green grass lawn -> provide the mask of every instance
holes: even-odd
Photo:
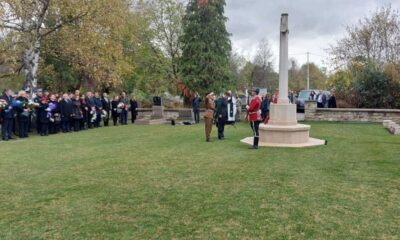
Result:
[[[400,239],[400,137],[392,136],[380,125],[312,123],[312,136],[329,140],[328,146],[300,149],[263,148],[257,151],[249,150],[238,141],[252,133],[246,124],[226,128],[226,141],[204,142],[204,125],[194,126],[121,126],[47,137],[33,137],[29,139],[0,143],[0,239],[248,239]]]

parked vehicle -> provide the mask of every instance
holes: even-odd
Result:
[[[316,100],[317,95],[319,94],[319,90],[313,89],[309,89],[311,90],[304,90],[300,91],[298,95],[296,100],[297,110],[299,112],[304,112],[305,106],[305,101],[312,100]],[[323,91],[323,94],[326,96],[327,100],[325,107],[328,107],[328,101],[330,97],[331,93],[328,91]],[[311,99],[311,93],[314,92],[315,94],[314,99]]]

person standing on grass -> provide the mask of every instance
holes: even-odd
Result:
[[[214,113],[215,109],[215,96],[213,92],[210,92],[206,97],[205,102],[205,106],[206,108],[204,116],[205,124],[205,129],[206,141],[209,142],[212,140],[210,138],[212,129]]]
[[[195,123],[198,124],[200,123],[200,114],[201,100],[198,94],[199,93],[196,93],[192,101],[192,106],[194,117]]]
[[[89,113],[89,108],[87,102],[86,97],[83,93],[80,98],[81,103],[82,113],[83,116],[80,122],[80,130],[86,130],[88,127],[89,126],[85,127],[85,123],[89,122],[88,121]]]
[[[113,125],[116,126],[118,125],[118,118],[119,118],[122,111],[122,109],[119,109],[118,106],[120,102],[119,97],[120,96],[115,96],[111,102],[111,114],[113,121]]]
[[[258,94],[259,94],[259,89],[257,88],[252,90],[250,104],[246,107],[248,112],[248,119],[250,123],[252,131],[254,136],[253,145],[250,149],[258,149],[259,139],[259,127],[261,120],[261,110],[260,112],[261,104],[261,99]]]
[[[21,102],[21,104],[16,108],[18,124],[19,128],[19,137],[22,138],[27,138],[28,136],[28,124],[30,117],[30,110],[28,105],[28,101],[27,94],[25,91],[20,91],[16,100]]]
[[[70,126],[71,120],[71,116],[73,112],[73,107],[72,102],[67,93],[64,93],[63,95],[63,99],[60,101],[59,106],[60,104],[60,109],[62,128],[62,132],[65,133],[70,132],[71,127]]]
[[[138,113],[138,103],[135,97],[133,96],[130,101],[131,118],[131,123],[134,124],[136,120]]]
[[[228,97],[229,97],[227,92],[217,100],[216,107],[216,117],[217,122],[216,122],[218,130],[218,139],[220,140],[224,140],[224,130],[225,126],[228,116],[228,108],[227,103]]]
[[[40,134],[41,129],[40,120],[39,116],[41,111],[41,108],[37,108],[35,109],[36,123],[36,129],[38,134]],[[36,92],[36,96],[33,100],[36,104],[40,104],[41,100],[42,96],[43,98],[43,93],[41,89],[38,89]]]
[[[128,97],[127,96],[125,91],[123,91],[121,92],[120,103],[121,101],[124,105],[124,108],[122,108],[122,112],[121,114],[120,121],[121,125],[127,125],[128,116],[128,112],[130,101]]]
[[[56,106],[51,112],[52,117],[53,115],[54,121],[49,122],[49,133],[51,134],[55,134],[59,132],[61,120],[59,110],[59,102],[58,102],[55,94],[50,94],[49,104],[53,104]]]
[[[7,141],[11,139],[15,139],[12,136],[12,132],[14,121],[14,110],[12,106],[10,106],[13,100],[14,100],[12,96],[14,92],[10,89],[6,89],[8,90],[5,90],[4,94],[1,98],[2,100],[6,102],[8,106],[7,108],[2,110],[1,112],[2,124],[2,140]]]
[[[81,101],[79,94],[77,95],[75,95],[73,100],[72,101],[72,112],[73,128],[75,132],[77,132],[81,130],[80,124],[83,117]]]
[[[104,126],[107,127],[109,126],[110,112],[111,106],[109,98],[108,99],[108,94],[105,92],[104,91],[102,101],[103,109],[106,113],[106,115],[104,119]]]
[[[46,97],[44,95],[41,99],[39,107],[39,116],[38,116],[40,123],[40,127],[41,127],[40,131],[40,135],[43,136],[48,136],[49,132],[49,125],[50,121],[48,113],[49,101],[50,100]]]
[[[95,92],[94,97],[95,107],[95,111],[96,117],[94,122],[94,126],[95,128],[99,128],[100,127],[101,117],[102,112],[103,108],[102,103],[99,92]]]

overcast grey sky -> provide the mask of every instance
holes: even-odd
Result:
[[[275,58],[274,66],[277,66],[279,51],[279,31],[280,17],[281,13],[289,13],[289,26],[290,32],[289,49],[290,57],[296,58],[300,64],[306,63],[306,55],[298,55],[307,51],[321,56],[311,55],[310,60],[321,66],[325,65],[323,56],[327,55],[325,51],[326,48],[344,35],[346,25],[353,25],[361,18],[369,15],[379,7],[391,5],[393,9],[400,9],[400,0],[292,0],[226,0],[226,15],[229,19],[227,25],[228,30],[232,35],[232,44],[234,49],[249,59],[253,59],[259,42],[262,38],[266,38],[270,42]]]

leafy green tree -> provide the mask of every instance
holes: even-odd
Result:
[[[225,26],[227,19],[224,15],[225,0],[212,0],[206,1],[190,0],[187,6],[186,14],[183,20],[183,26],[184,32],[181,39],[182,43],[182,56],[180,64],[183,81],[186,85],[193,90],[198,92],[203,95],[209,91],[222,92],[226,87],[231,85],[232,81],[230,77],[230,66],[231,44],[227,30]]]

